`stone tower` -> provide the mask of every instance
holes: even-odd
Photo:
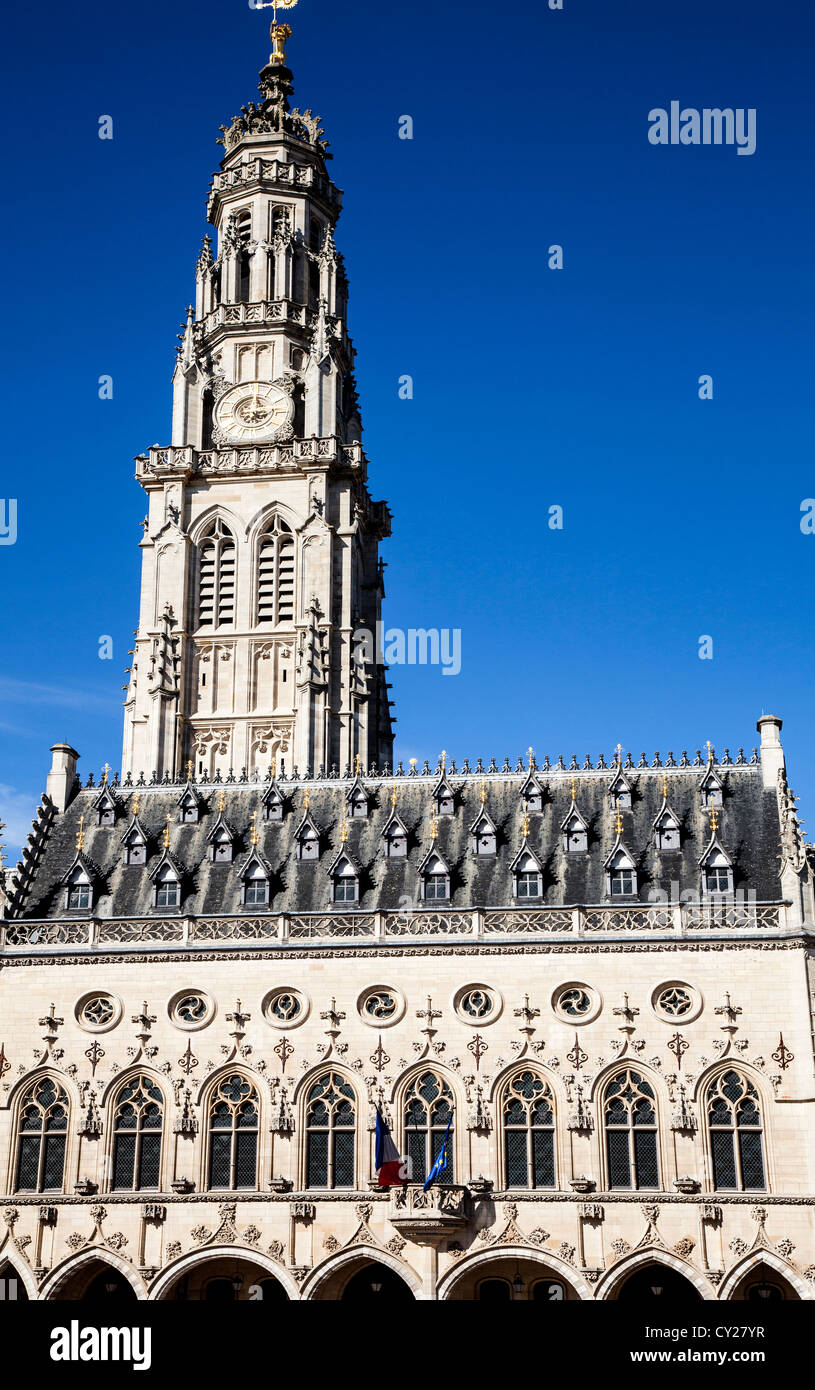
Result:
[[[200,777],[284,764],[304,774],[391,762],[392,734],[384,666],[369,659],[373,643],[353,633],[376,630],[384,589],[378,542],[391,533],[388,506],[371,500],[353,372],[354,351],[346,328],[347,276],[333,237],[342,195],[326,173],[327,145],[317,118],[291,108],[292,76],[285,64],[283,25],[273,27],[274,51],[260,75],[260,103],[249,103],[222,133],[223,161],[212,183],[207,208],[217,242],[206,236],[197,262],[195,307],[189,306],[173,380],[172,443],[137,458],[137,476],[150,500],[144,535],[140,611],[125,706],[123,771],[176,777],[190,762]]]

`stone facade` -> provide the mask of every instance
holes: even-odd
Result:
[[[317,120],[290,109],[291,77],[280,56],[261,73],[261,101],[224,129],[225,157],[209,198],[219,255],[205,242],[175,374],[172,443],[137,460],[149,501],[139,626],[126,705],[123,770],[78,782],[76,750],[56,744],[45,793],[20,864],[0,879],[0,1274],[7,1296],[74,1300],[103,1293],[143,1299],[618,1299],[646,1283],[665,1297],[812,1299],[815,1288],[815,1095],[813,1091],[813,864],[786,775],[778,718],[761,717],[757,750],[585,759],[393,766],[384,668],[354,655],[354,630],[377,623],[382,592],[377,543],[390,529],[386,506],[370,501],[345,319],[346,278],[332,236],[340,205]],[[378,1112],[404,1159],[401,1184],[380,1188],[374,1161]],[[422,1182],[446,1135],[447,1164],[427,1192]]]

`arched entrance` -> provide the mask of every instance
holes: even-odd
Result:
[[[129,1279],[119,1269],[101,1259],[93,1259],[84,1263],[59,1284],[49,1296],[53,1300],[85,1301],[113,1306],[140,1301]]]
[[[517,1258],[511,1255],[494,1257],[485,1261],[479,1260],[468,1270],[462,1270],[461,1275],[442,1296],[451,1301],[519,1302],[524,1301],[560,1302],[578,1300],[579,1296],[567,1279],[556,1270],[537,1260],[525,1258],[520,1253]]]
[[[750,1268],[730,1296],[730,1301],[749,1301],[759,1303],[790,1301],[800,1301],[798,1294],[787,1279],[774,1268],[762,1260]]]
[[[273,1303],[288,1301],[288,1294],[282,1283],[261,1266],[239,1254],[233,1257],[221,1256],[204,1259],[183,1271],[158,1295],[159,1299],[170,1301],[202,1301],[220,1303],[243,1301]]]
[[[343,1301],[387,1304],[414,1302],[413,1294],[401,1277],[384,1265],[372,1261],[367,1263],[350,1276],[339,1294],[339,1299]]]
[[[636,1270],[624,1281],[616,1295],[617,1301],[636,1303],[661,1303],[666,1306],[701,1301],[699,1293],[692,1283],[679,1272],[657,1261]]]
[[[28,1301],[28,1293],[23,1281],[15,1268],[8,1262],[0,1262],[0,1301]]]

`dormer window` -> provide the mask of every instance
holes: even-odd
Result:
[[[77,864],[71,872],[67,883],[66,904],[67,909],[72,910],[90,909],[92,903],[93,891],[90,877],[81,864]]]
[[[395,820],[383,832],[386,858],[402,858],[407,856],[407,833],[399,821]]]
[[[718,843],[714,843],[706,855],[702,865],[704,893],[708,896],[725,896],[733,893],[733,875],[732,866],[726,854]]]
[[[723,803],[723,783],[712,767],[709,767],[701,783],[701,789],[703,804],[706,808],[720,807]]]
[[[181,823],[198,823],[199,819],[199,804],[197,798],[190,790],[183,795],[178,804],[179,811],[178,818]]]
[[[312,822],[308,820],[303,825],[298,835],[298,857],[302,860],[315,860],[319,858],[320,850],[319,833]]]
[[[471,831],[473,852],[476,857],[487,857],[496,855],[496,829],[489,816],[484,812],[472,826]]]
[[[349,807],[351,816],[355,818],[367,818],[368,814],[368,798],[362,789],[358,788],[352,794],[349,800]]]
[[[268,877],[262,865],[256,861],[252,861],[244,874],[244,894],[243,898],[244,904],[255,906],[267,905],[269,901],[269,882]]]
[[[435,787],[433,795],[436,803],[437,816],[453,816],[455,812],[455,799],[453,790],[444,774]]]
[[[618,845],[607,863],[607,886],[609,894],[612,898],[629,897],[636,895],[637,889],[637,876],[634,862],[622,845]]]
[[[665,811],[656,823],[656,840],[657,848],[662,852],[679,850],[681,846],[679,825],[675,817],[670,811]]]
[[[210,857],[213,862],[228,863],[233,860],[233,842],[231,834],[226,825],[221,824],[215,828],[210,839]]]
[[[514,870],[514,887],[515,897],[520,901],[539,899],[542,895],[542,887],[541,872],[536,860],[530,852],[523,851],[517,861]]]
[[[174,908],[180,906],[181,898],[181,886],[177,875],[171,864],[166,863],[158,870],[155,881],[155,906],[159,908]]]
[[[527,781],[522,790],[522,805],[526,812],[531,813],[538,813],[542,811],[543,803],[542,789],[535,778],[530,776]]]
[[[450,893],[449,873],[445,864],[438,854],[432,854],[425,864],[422,876],[424,901],[444,901],[449,899]]]
[[[98,820],[97,822],[100,827],[109,827],[114,825],[116,817],[116,803],[113,797],[106,788],[97,800],[95,804]]]
[[[562,826],[562,841],[564,852],[569,853],[582,853],[588,851],[588,832],[586,824],[579,812],[574,808]]]
[[[264,816],[267,821],[281,821],[283,818],[283,797],[274,785],[266,794],[263,801],[264,809]]]
[[[126,865],[142,865],[146,864],[147,849],[145,840],[138,827],[134,826],[124,837],[125,861]]]
[[[630,810],[632,806],[632,790],[629,782],[619,771],[612,781],[609,790],[612,806],[619,810]]]
[[[351,904],[358,901],[359,887],[357,871],[348,859],[342,858],[332,872],[333,892],[333,901],[338,904]]]

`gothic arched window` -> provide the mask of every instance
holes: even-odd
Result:
[[[222,627],[234,624],[235,600],[235,575],[236,557],[234,540],[231,533],[218,517],[198,546],[198,627]]]
[[[259,1113],[257,1094],[251,1084],[241,1075],[235,1074],[225,1078],[217,1085],[210,1101],[209,1120],[209,1187],[232,1190],[255,1189],[257,1184],[257,1160]]]
[[[639,1073],[630,1068],[614,1076],[606,1088],[604,1098],[604,1115],[608,1169],[609,1189],[654,1189],[659,1187],[659,1175],[657,1149],[657,1117],[653,1088]]]
[[[23,1098],[20,1113],[16,1182],[16,1190],[36,1193],[62,1190],[67,1136],[69,1104],[65,1091],[50,1077],[44,1077],[35,1082],[27,1091]]]
[[[350,1084],[339,1074],[329,1071],[320,1076],[308,1090],[306,1117],[306,1187],[311,1188],[353,1188],[355,1179],[355,1093]]]
[[[160,1166],[163,1118],[163,1095],[157,1084],[145,1075],[139,1075],[127,1081],[117,1095],[113,1118],[112,1189],[117,1190],[158,1190],[160,1186]]]
[[[741,1074],[731,1070],[723,1073],[712,1083],[707,1092],[707,1101],[714,1190],[766,1190],[762,1121],[758,1094],[754,1085]]]
[[[452,1094],[446,1082],[433,1072],[427,1071],[417,1076],[407,1091],[404,1108],[404,1146],[408,1161],[408,1171],[411,1182],[423,1183],[439,1154],[452,1114]],[[454,1171],[453,1134],[452,1128],[447,1146],[446,1164],[435,1181],[441,1184],[452,1184]]]
[[[507,1187],[528,1188],[555,1187],[554,1130],[553,1099],[549,1088],[536,1072],[527,1070],[513,1076],[504,1089],[502,1104]]]
[[[260,539],[258,553],[257,625],[275,625],[294,621],[294,539],[290,528],[285,521],[275,516],[267,527]]]

